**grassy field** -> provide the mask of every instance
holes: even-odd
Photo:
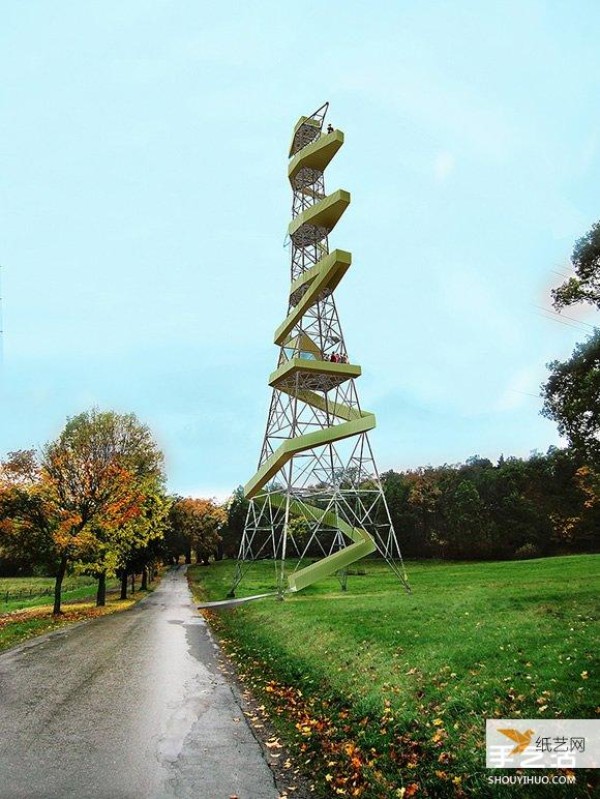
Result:
[[[485,718],[600,718],[600,607],[598,599],[600,556],[573,556],[520,562],[463,564],[443,563],[408,564],[413,593],[407,596],[384,564],[367,562],[365,576],[351,576],[345,594],[333,578],[281,602],[268,599],[209,616],[226,650],[236,662],[241,678],[251,687],[313,781],[315,795],[391,799],[405,797],[584,797],[598,795],[597,772],[576,770],[577,786],[489,786],[488,775],[516,773],[485,770]],[[193,567],[188,574],[198,598],[223,598],[230,585],[233,567],[226,562],[209,567]],[[253,565],[239,595],[259,593],[272,587],[273,565],[265,561]],[[529,770],[526,774],[549,775],[547,770]]]
[[[14,610],[47,604],[52,601],[55,581],[53,577],[13,577],[11,578],[0,578],[0,613],[4,613]],[[67,602],[89,598],[95,595],[97,587],[97,582],[94,578],[87,576],[71,576],[64,579],[62,590],[63,599]],[[119,585],[119,581],[115,579],[107,581],[107,591],[116,590]]]
[[[62,596],[62,615],[57,618],[52,615],[53,595],[43,592],[54,587],[54,578],[0,578],[0,652],[37,635],[48,632],[71,623],[88,619],[127,609],[145,596],[147,592],[137,592],[126,600],[118,599],[119,580],[107,580],[107,598],[106,605],[100,609],[95,606],[97,582],[87,577],[69,577],[64,581]],[[8,593],[18,597],[7,602],[3,601]],[[156,586],[155,582],[150,589]]]

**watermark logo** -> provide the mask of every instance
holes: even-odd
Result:
[[[523,753],[530,745],[535,730],[530,729],[523,733],[520,732],[516,729],[508,728],[510,729],[499,729],[498,731],[518,744],[510,751],[510,756]]]
[[[507,769],[512,768],[565,768],[569,769],[584,768],[600,768],[600,720],[564,719],[487,719],[486,724],[486,767]]]

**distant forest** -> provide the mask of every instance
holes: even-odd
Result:
[[[469,559],[514,559],[582,552],[600,552],[600,485],[597,476],[572,449],[550,448],[546,454],[534,453],[527,459],[502,456],[497,464],[478,456],[471,457],[463,464],[425,467],[401,472],[391,470],[381,475],[385,496],[403,555],[408,558]],[[227,557],[235,557],[244,527],[247,505],[241,485],[235,490],[227,508],[228,520],[220,532],[223,540],[221,551]]]
[[[421,468],[403,472],[388,471],[381,476],[392,520],[400,541],[403,555],[410,558],[487,559],[527,558],[570,553],[600,551],[600,494],[597,475],[570,449],[550,448],[546,454],[533,454],[527,459],[503,456],[495,466],[490,460],[476,456],[470,458],[463,464]]]

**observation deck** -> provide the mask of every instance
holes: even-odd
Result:
[[[322,135],[300,150],[288,165],[288,177],[293,188],[300,190],[305,187],[312,185],[324,171],[344,142],[344,134],[340,130],[336,130],[331,133]]]
[[[332,231],[350,203],[351,197],[349,192],[339,189],[303,211],[288,225],[288,233],[295,245],[302,247],[320,242]]]
[[[361,367],[357,365],[304,358],[293,358],[283,364],[269,376],[269,385],[279,390],[304,390],[326,392],[351,379],[355,379],[361,375]]]

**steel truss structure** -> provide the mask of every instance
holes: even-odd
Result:
[[[323,131],[328,102],[309,117],[301,117],[295,127],[289,154],[288,176],[293,190],[292,221],[287,229],[291,245],[291,281],[287,316],[275,333],[274,343],[280,347],[277,367],[268,380],[273,390],[268,419],[257,472],[243,489],[250,502],[231,597],[242,579],[249,562],[267,557],[275,561],[277,592],[296,591],[335,572],[345,589],[348,565],[376,551],[386,560],[404,586],[409,590],[398,544],[368,438],[368,431],[375,427],[375,415],[361,408],[354,380],[361,375],[360,366],[350,363],[333,293],[352,262],[349,252],[329,249],[329,235],[350,203],[350,194],[342,189],[326,195],[324,171],[344,142],[344,134],[330,125]],[[291,559],[296,566],[287,568]]]

